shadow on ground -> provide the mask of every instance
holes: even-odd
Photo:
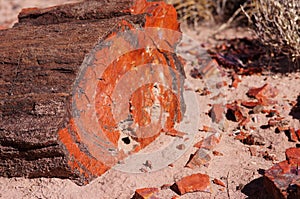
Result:
[[[264,188],[263,183],[263,177],[262,177],[255,179],[250,182],[244,186],[244,188],[240,191],[243,193],[247,196],[249,196],[245,199],[272,199],[272,197],[267,194]]]

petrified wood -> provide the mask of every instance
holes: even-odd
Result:
[[[130,62],[125,71],[118,70],[118,66],[134,60],[140,64],[150,63],[156,60],[179,72],[178,85],[171,78],[178,91],[182,87],[183,75],[181,62],[172,51],[180,37],[169,37],[174,40],[168,41],[170,52],[153,48],[150,55],[147,50],[137,50],[122,56],[103,72],[102,78],[89,79],[92,75],[87,65],[102,65],[102,58],[104,63],[111,63],[106,54],[110,52],[110,46],[100,46],[101,42],[127,29],[154,27],[166,28],[177,31],[179,29],[174,8],[164,3],[148,2],[141,0],[117,0],[101,1],[91,0],[78,3],[64,5],[42,9],[35,8],[22,10],[19,16],[19,21],[13,28],[0,31],[1,50],[0,57],[0,150],[0,176],[9,177],[22,176],[31,178],[36,177],[55,177],[71,179],[80,185],[86,184],[112,167],[118,161],[125,157],[127,153],[120,152],[117,157],[107,161],[106,155],[101,156],[94,140],[95,135],[77,124],[79,120],[89,127],[88,114],[79,108],[91,103],[95,106],[95,114],[100,127],[103,131],[101,139],[110,142],[104,152],[110,147],[118,147],[121,138],[126,145],[130,140],[137,144],[128,150],[133,153],[145,147],[157,137],[160,131],[147,136],[125,137],[116,127],[117,123],[111,117],[111,102],[104,97],[113,95],[108,90],[107,85],[115,85],[117,76],[122,75],[134,66]],[[134,121],[141,126],[149,122],[149,117],[143,117],[145,107],[153,105],[155,96],[152,91],[147,91],[149,87],[154,88],[160,91],[160,107],[170,114],[165,122],[164,131],[172,131],[175,122],[181,120],[184,104],[181,100],[181,90],[177,95],[158,85],[149,84],[141,88],[130,97],[131,107],[136,107],[130,113]],[[88,95],[91,88],[95,89],[95,99],[90,102],[84,95]],[[97,83],[95,87],[84,84],[84,78],[88,78],[87,82]],[[149,54],[141,59],[135,58],[146,52]],[[84,87],[83,97],[79,97],[81,86]],[[135,45],[133,40],[123,41],[127,44]],[[148,98],[144,96],[148,92]],[[91,128],[95,125],[91,122]],[[106,126],[113,127],[112,130]]]

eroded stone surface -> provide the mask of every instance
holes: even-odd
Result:
[[[186,167],[188,167],[192,169],[198,167],[208,164],[211,159],[210,155],[209,155],[207,150],[201,148],[199,149],[193,154],[191,156],[189,160],[186,165]]]
[[[251,88],[250,88],[247,94],[248,94],[248,96],[254,97],[263,105],[268,105],[275,104],[275,102],[272,98],[276,97],[278,94],[278,89],[272,86],[267,83],[261,87],[255,88],[257,87]]]
[[[271,197],[278,199],[287,198],[296,199],[300,198],[300,179],[299,170],[298,166],[300,162],[300,148],[290,148],[286,150],[286,156],[287,160],[281,162],[276,164],[265,172],[264,179],[264,185],[266,190]]]
[[[132,199],[157,199],[159,198],[155,197],[155,193],[158,193],[159,191],[159,189],[157,188],[141,188],[136,190],[134,196],[133,195]]]
[[[175,183],[171,186],[171,189],[177,193],[177,194],[182,195],[186,193],[199,191],[204,192],[211,192],[210,189],[210,185],[209,176],[205,174],[197,173],[199,174],[195,174],[188,176],[184,177],[180,180]]]

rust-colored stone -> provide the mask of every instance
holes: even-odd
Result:
[[[225,106],[222,104],[213,104],[211,109],[210,112],[210,116],[212,119],[212,121],[218,124],[224,121],[225,113]]]
[[[204,125],[203,125],[202,129],[198,129],[201,131],[208,132],[216,132],[216,130],[212,127]]]
[[[254,97],[263,105],[270,105],[275,103],[276,102],[272,99],[277,96],[279,91],[278,90],[277,88],[273,87],[267,83],[261,87],[255,88],[257,87],[252,88],[251,87],[247,93],[249,95],[247,96]]]
[[[133,195],[132,199],[153,199],[158,198],[154,196],[154,194],[159,192],[159,189],[157,188],[139,188],[141,189],[137,189],[135,192],[134,197]]]
[[[184,177],[180,180],[175,183],[171,186],[171,189],[177,193],[177,194],[182,195],[186,193],[199,191],[204,192],[211,192],[210,189],[210,185],[209,176],[205,174],[197,173],[199,174],[195,174],[188,176]]]
[[[184,136],[185,134],[186,136],[186,133],[179,131],[178,131],[174,129],[170,129],[172,130],[168,130],[166,131],[166,135],[169,135],[170,136],[183,138]]]
[[[226,116],[228,117],[226,118],[234,121],[239,122],[239,126],[244,126],[248,123],[250,122],[250,118],[247,112],[240,106],[240,102],[236,101],[235,101],[230,104],[226,104],[227,112]]]
[[[197,142],[194,146],[194,147],[199,148],[203,148],[209,150],[211,150],[216,147],[216,145],[220,142],[221,136],[221,134],[219,133],[214,133],[210,135],[203,140],[199,142]]]
[[[186,165],[186,167],[193,169],[198,167],[206,165],[211,159],[210,155],[209,155],[207,150],[203,149],[199,148],[201,149],[199,149],[193,154],[191,156]]]
[[[160,187],[161,189],[162,190],[169,189],[172,185],[173,184],[164,184]]]
[[[223,187],[226,187],[225,183],[222,181],[216,178],[214,178],[213,181],[213,183],[219,185]]]
[[[214,154],[212,155],[219,156],[223,156],[223,153],[219,152],[220,151],[215,151],[215,149],[212,153]]]
[[[207,89],[209,88],[205,87],[202,89],[199,88],[195,90],[195,92],[202,96],[210,95],[212,93]]]
[[[256,156],[257,154],[257,148],[253,146],[249,147],[249,149],[251,156]]]
[[[269,196],[276,199],[296,199],[300,198],[300,180],[299,169],[298,164],[299,166],[300,148],[290,148],[286,150],[286,154],[287,160],[281,162],[276,164],[265,172],[264,177],[264,186]]]
[[[280,114],[278,110],[274,109],[266,109],[262,110],[262,113],[266,113],[272,116],[276,115],[279,116]]]
[[[126,72],[134,70],[136,66],[154,63],[166,66],[163,72],[168,72],[170,77],[170,68],[178,72],[175,83],[171,78],[164,78],[179,90],[183,85],[184,74],[181,61],[173,52],[181,36],[173,33],[179,31],[179,25],[176,11],[172,6],[162,2],[148,2],[144,0],[119,0],[103,1],[91,0],[77,3],[42,9],[25,9],[19,15],[19,21],[14,28],[0,31],[0,39],[2,43],[2,49],[0,57],[6,83],[1,85],[0,97],[5,102],[0,105],[0,111],[4,117],[1,121],[0,143],[0,152],[4,146],[6,151],[1,154],[0,175],[8,177],[18,176],[35,177],[55,177],[68,178],[81,185],[89,183],[93,179],[101,175],[129,154],[134,153],[145,147],[158,137],[162,128],[172,133],[174,125],[182,119],[184,104],[180,97],[181,91],[175,94],[160,85],[148,84],[138,90],[131,95],[125,109],[133,108],[130,113],[136,125],[147,126],[151,121],[146,109],[154,105],[154,101],[160,102],[161,108],[168,114],[164,126],[146,135],[139,134],[130,140],[139,144],[127,153],[122,149],[113,158],[110,153],[119,147],[122,132],[114,119],[112,97],[114,89],[117,83]],[[137,43],[145,45],[147,38],[137,36],[135,41],[131,41],[120,38],[119,42],[123,45],[115,51],[111,46],[97,46],[102,42],[117,35],[125,30],[136,30],[136,26],[144,28],[154,27],[165,29],[174,30],[172,35],[164,35],[168,41],[161,41],[158,34],[151,35],[161,48],[151,44],[148,49],[137,49],[121,55],[115,60],[110,60],[111,54],[119,52],[123,48],[131,49]],[[18,68],[18,76],[23,78],[16,78],[12,68]],[[14,147],[10,149],[1,143],[11,143]],[[159,96],[154,95],[153,87],[159,90]],[[17,51],[13,46],[17,45],[23,50]],[[119,89],[124,93],[118,93],[123,97],[126,90]],[[99,127],[102,131],[94,131],[95,127]],[[103,70],[97,70],[93,68],[99,66]],[[82,131],[84,123],[88,129]],[[81,70],[83,66],[89,66],[85,70]],[[84,59],[88,53],[90,59]],[[95,100],[86,96],[95,96]],[[102,143],[110,143],[102,147]],[[78,120],[83,121],[78,126]],[[94,121],[90,118],[95,115]],[[121,102],[116,104],[121,107]]]
[[[242,81],[239,75],[235,73],[232,75],[233,82],[232,80],[232,87],[237,88],[239,83]]]
[[[265,145],[265,142],[263,137],[256,135],[250,134],[245,132],[241,132],[239,135],[235,136],[235,139],[239,140],[243,143],[249,145]]]
[[[292,147],[294,148],[290,148],[286,150],[285,155],[286,153],[286,158],[289,162],[291,164],[295,163],[300,165],[300,148],[296,148]]]
[[[289,135],[289,137],[290,141],[297,142],[298,140],[298,138],[294,128],[292,127],[290,127],[288,131]]]
[[[259,105],[259,102],[257,101],[242,101],[241,104],[242,105],[248,108],[253,108],[258,105]]]
[[[298,138],[298,141],[300,141],[300,129],[299,129],[295,132]]]

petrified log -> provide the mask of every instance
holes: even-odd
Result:
[[[105,172],[131,153],[135,153],[149,144],[163,131],[173,131],[174,124],[182,119],[184,108],[181,89],[184,77],[181,62],[174,52],[177,43],[180,39],[180,34],[154,29],[140,31],[141,28],[161,27],[178,32],[179,26],[174,8],[162,2],[147,2],[143,0],[117,0],[101,1],[92,0],[42,9],[23,9],[19,15],[19,21],[13,28],[0,31],[1,50],[0,57],[1,74],[0,85],[0,176],[11,177],[17,176],[34,177],[51,177],[68,178],[81,185],[86,184],[91,180]],[[141,86],[135,86],[136,90],[132,91],[126,87],[117,87],[118,82],[126,83],[126,78],[120,78],[130,71],[134,71],[151,79]],[[163,126],[149,125],[152,119],[147,111],[156,105],[167,114]],[[167,66],[153,76],[149,75],[152,70],[148,70],[153,63]],[[168,74],[163,79],[170,87],[155,82],[162,82],[158,73]],[[145,135],[143,130],[135,130],[143,126],[149,134]],[[145,66],[142,71],[136,69],[141,65]],[[119,54],[125,46],[127,51]],[[122,93],[113,93],[114,89]],[[163,40],[160,34],[165,34]],[[127,33],[120,36],[120,32]],[[128,30],[133,31],[127,34]]]

